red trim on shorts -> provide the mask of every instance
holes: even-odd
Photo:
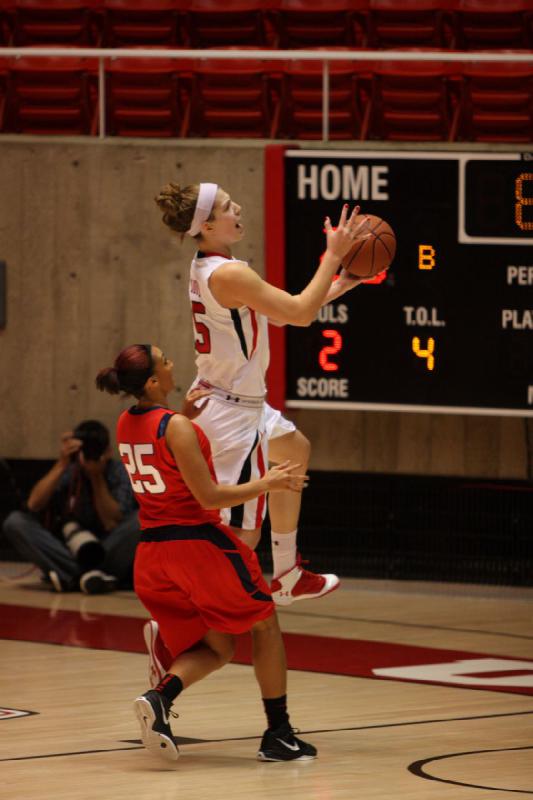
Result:
[[[255,311],[249,307],[250,314],[253,333],[252,349],[250,354],[250,358],[251,358],[256,349],[257,343],[258,333],[258,329],[256,315]]]
[[[261,527],[263,516],[263,512],[265,504],[265,494],[263,494],[258,497],[255,525],[255,529]],[[263,477],[265,473],[265,465],[261,443],[259,443],[257,450],[257,461],[260,477]]]

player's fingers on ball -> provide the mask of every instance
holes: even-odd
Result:
[[[358,205],[353,208],[353,209],[348,221],[350,224],[354,223],[358,215],[360,210],[360,206]]]
[[[342,228],[346,223],[348,211],[348,204],[344,204],[341,213],[338,225],[339,228]]]
[[[363,216],[363,217],[360,221],[356,222],[354,220],[354,230],[357,232],[365,227],[368,221],[368,217],[367,216]]]

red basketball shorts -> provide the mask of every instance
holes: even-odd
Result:
[[[158,623],[163,641],[173,657],[188,649],[200,640],[210,630],[231,634],[238,634],[248,631],[257,622],[267,618],[273,613],[274,608],[269,589],[264,579],[255,553],[237,538],[231,529],[223,525],[202,524],[195,526],[167,526],[143,530],[135,558],[134,577],[135,591],[143,604]]]

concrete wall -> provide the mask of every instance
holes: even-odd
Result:
[[[1,389],[0,457],[42,458],[55,456],[59,434],[84,418],[97,417],[111,426],[126,403],[95,391],[94,378],[99,368],[109,365],[122,347],[133,342],[158,343],[175,360],[178,385],[186,389],[194,374],[191,323],[186,289],[192,242],[182,244],[163,227],[153,197],[169,179],[183,184],[207,179],[220,183],[243,205],[247,235],[236,254],[263,272],[263,156],[261,144],[196,143],[34,139],[27,137],[2,137],[0,144],[0,259],[7,261],[7,328],[0,332]],[[527,477],[526,424],[522,419],[363,412],[299,411],[290,414],[314,443],[313,468],[485,477]]]

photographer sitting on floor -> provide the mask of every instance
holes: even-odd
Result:
[[[86,421],[79,424],[74,431],[62,435],[59,458],[49,471],[33,488],[27,502],[28,511],[14,511],[5,520],[2,531],[19,554],[39,567],[46,581],[58,592],[80,589],[87,594],[97,594],[111,591],[120,585],[131,587],[133,562],[139,535],[139,526],[131,484],[122,463],[112,459],[107,428],[98,421]]]

